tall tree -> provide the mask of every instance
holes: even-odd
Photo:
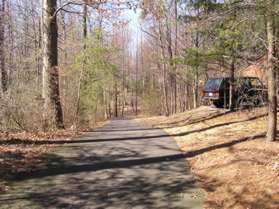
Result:
[[[5,0],[2,0],[0,4],[0,59],[1,77],[1,87],[2,93],[5,93],[7,90],[7,86],[8,82],[6,66],[5,65],[5,54],[4,50],[5,36]]]
[[[83,8],[83,23],[82,21],[83,29],[83,42],[84,40],[83,47],[84,54],[82,66],[80,72],[78,84],[77,95],[77,100],[75,116],[75,126],[77,126],[79,120],[80,108],[80,107],[81,87],[85,69],[84,70],[86,63],[86,51],[87,45],[86,47],[87,38],[88,28],[87,30],[88,16],[87,14],[88,10],[87,5],[88,4],[84,3]]]
[[[178,55],[178,25],[179,27],[178,20],[178,0],[174,0],[174,11],[175,27],[175,34],[174,53],[175,59]],[[174,113],[177,113],[178,104],[177,103],[177,86],[178,88],[177,81],[177,68],[175,63],[174,72],[174,104]]]
[[[268,121],[267,140],[270,141],[274,141],[276,140],[277,122],[277,112],[276,79],[276,75],[274,59],[275,59],[275,40],[274,9],[274,5],[275,1],[273,0],[266,0],[266,16],[265,14],[266,21],[267,43],[268,56],[267,60],[268,84]]]
[[[43,0],[43,12],[42,10],[43,18],[42,40],[43,52],[43,91],[42,93],[44,101],[44,122],[46,127],[63,128],[63,115],[62,108],[60,100],[59,79],[58,60],[58,39],[57,16],[56,14],[57,4],[56,0]]]

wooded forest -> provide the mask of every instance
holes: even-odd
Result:
[[[279,209],[279,145],[277,126],[277,104],[279,97],[279,0],[0,0],[0,209],[63,209],[134,209],[138,208],[155,209]]]
[[[163,115],[168,116],[196,108],[203,104],[202,97],[202,89],[205,82],[209,77],[229,76],[231,80],[230,91],[234,91],[234,78],[240,74],[240,70],[256,63],[261,59],[266,60],[265,70],[267,74],[268,100],[268,122],[267,139],[273,142],[276,138],[277,110],[277,84],[279,36],[279,1],[273,0],[134,0],[0,0],[0,64],[1,71],[0,132],[6,132],[48,130],[68,128],[76,129],[93,127],[96,122],[117,117],[123,117],[131,115]],[[140,25],[136,33],[132,31],[129,17],[125,15],[128,10],[138,14]],[[230,102],[230,109],[234,110],[233,102]]]

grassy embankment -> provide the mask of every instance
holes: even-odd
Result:
[[[265,141],[266,119],[266,111],[263,107],[250,111],[249,110],[232,113],[222,110],[209,107],[201,107],[188,112],[175,115],[171,117],[159,117],[143,118],[139,120],[162,128],[173,137],[187,158],[191,165],[192,171],[200,184],[207,193],[207,199],[205,204],[205,208],[219,209],[258,209],[279,208],[279,142],[269,143]]]

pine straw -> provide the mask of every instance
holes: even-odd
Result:
[[[177,143],[185,153],[191,152],[193,157],[188,158],[192,168],[192,171],[208,195],[204,208],[209,209],[232,209],[279,209],[279,142],[270,143],[266,142],[264,137],[267,124],[265,114],[266,110],[263,108],[256,109],[252,111],[243,111],[234,113],[230,113],[212,108],[208,107],[202,107],[195,110],[173,116],[168,118],[164,117],[156,117],[139,120],[153,124],[155,126],[164,128],[171,135],[173,135]]]

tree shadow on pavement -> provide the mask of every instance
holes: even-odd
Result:
[[[48,161],[45,167],[31,173],[18,173],[12,180],[19,187],[11,195],[0,197],[0,204],[5,202],[6,208],[96,208],[131,208],[131,204],[135,208],[174,208],[178,209],[187,208],[178,204],[181,200],[185,201],[185,205],[194,205],[198,198],[203,199],[205,195],[200,192],[196,192],[197,185],[195,180],[192,176],[188,165],[186,164],[185,159],[218,149],[227,148],[231,147],[236,144],[262,137],[265,134],[262,134],[251,137],[247,137],[235,140],[227,143],[219,144],[184,153],[172,154],[160,156],[146,156],[140,151],[130,150],[125,148],[120,152],[121,154],[115,155],[114,147],[110,147],[104,155],[111,156],[108,158],[103,158],[99,156],[92,156],[88,147],[83,149],[79,150],[79,155],[67,157],[53,153],[44,156]],[[122,159],[126,156],[130,156],[132,159]],[[68,147],[64,152],[69,152]]]
[[[85,137],[84,139],[78,140],[71,140],[73,141],[65,140],[61,140],[57,141],[51,140],[42,140],[38,141],[26,140],[17,139],[5,140],[0,140],[0,145],[6,144],[11,145],[19,144],[30,145],[37,145],[54,144],[58,145],[65,144],[72,144],[89,143],[93,142],[94,143],[100,142],[117,141],[124,141],[146,139],[152,139],[168,137],[172,137],[185,136],[191,134],[209,130],[212,129],[244,122],[255,120],[263,117],[267,114],[263,114],[258,116],[253,117],[243,120],[236,121],[217,124],[207,127],[190,131],[178,133],[176,134],[162,134],[161,130],[159,135],[156,134],[156,130],[160,130],[159,129],[154,129],[154,135],[152,134],[147,135],[143,136],[136,136],[116,138],[108,138],[110,137],[103,138],[99,138]]]
[[[135,159],[121,160],[114,160],[110,161],[98,162],[91,164],[80,164],[82,165],[70,164],[76,161],[72,158],[68,160],[64,157],[59,157],[55,155],[51,155],[47,154],[44,158],[49,159],[54,159],[55,165],[48,164],[47,168],[35,171],[31,174],[27,172],[18,173],[14,178],[14,180],[20,181],[28,179],[33,179],[66,174],[70,174],[84,172],[95,172],[103,170],[112,169],[130,168],[131,167],[145,165],[154,164],[158,164],[168,162],[176,161],[181,159],[194,157],[198,155],[218,149],[227,148],[246,141],[250,140],[254,140],[265,136],[265,134],[264,133],[254,136],[246,137],[225,143],[215,145],[196,150],[178,154],[151,157]],[[83,156],[76,156],[78,160],[82,159],[82,162],[86,162],[86,156],[83,160]],[[116,156],[111,156],[115,159],[117,159]],[[136,153],[136,156],[140,156],[140,155]],[[90,157],[90,162],[92,159]],[[71,163],[65,163],[69,162]]]
[[[263,137],[264,133],[250,137],[246,137],[220,144],[214,145],[183,153],[177,151],[168,135],[161,131],[156,129],[134,137],[111,138],[106,135],[99,139],[94,139],[95,137],[89,136],[84,139],[76,140],[71,142],[67,141],[65,146],[58,147],[59,151],[48,154],[42,157],[46,163],[44,166],[32,172],[21,172],[9,179],[14,185],[15,190],[11,193],[0,197],[0,208],[19,208],[110,208],[132,208],[174,208],[179,209],[184,207],[193,204],[199,204],[204,197],[201,193],[197,192],[197,185],[185,160],[189,158],[219,149],[232,147],[237,144]],[[256,119],[264,116],[258,116],[250,119],[235,122],[218,124],[205,128],[188,132],[171,135],[173,136],[180,136],[224,126]],[[171,147],[166,141],[171,142]],[[154,153],[153,149],[159,151]],[[44,141],[37,143],[47,143]],[[180,206],[182,201],[184,206]]]
[[[117,160],[119,156],[111,156],[114,160],[97,163],[101,160],[99,159],[88,159],[84,156],[82,162],[96,161],[95,163],[89,164],[77,164],[78,159],[84,155],[84,151],[80,155],[76,156],[76,161],[72,159],[68,161],[65,157],[54,154],[43,156],[51,162],[43,169],[29,173],[20,173],[14,177],[13,182],[16,182],[18,188],[11,195],[0,197],[0,205],[4,204],[9,208],[99,208],[97,209],[106,208],[135,208],[173,208],[177,209],[188,208],[186,203],[184,208],[179,203],[183,197],[188,204],[197,204],[193,192],[197,186],[195,180],[192,176],[182,154],[157,157],[145,158],[140,153],[133,152],[129,153],[135,157],[143,157],[142,159],[122,160]]]

